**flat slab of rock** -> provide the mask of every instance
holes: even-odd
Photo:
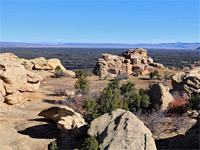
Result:
[[[107,113],[92,121],[89,128],[88,133],[91,136],[95,136],[99,143],[100,150],[125,150],[123,149],[132,150],[156,150],[156,146],[151,133],[149,129],[132,113],[130,111],[126,111],[121,109],[116,109],[109,114],[109,113]]]

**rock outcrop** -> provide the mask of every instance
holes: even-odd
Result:
[[[109,113],[107,113],[92,121],[89,128],[88,133],[91,136],[93,136],[98,140],[99,144],[100,150],[121,150],[125,149],[130,150],[156,150],[156,146],[151,133],[149,129],[132,113],[130,111],[126,111],[121,109],[117,109]]]
[[[64,73],[70,77],[76,76],[75,75],[75,73],[73,71],[67,70],[66,69],[62,64],[60,60],[55,58],[51,59],[46,59],[43,57],[41,57],[29,60],[23,58],[19,58],[19,57],[11,53],[3,53],[1,54],[0,55],[0,60],[5,61],[3,60],[8,60],[17,62],[23,65],[28,70],[38,70],[55,71],[55,70],[57,66],[60,66],[61,69]]]
[[[19,62],[24,65],[27,70],[56,70],[54,69],[58,66],[60,66],[62,70],[66,70],[62,64],[61,63],[59,59],[51,59],[47,60],[43,57],[38,57],[40,58],[36,58],[31,60],[22,59],[18,59],[18,63]]]
[[[53,120],[56,122],[57,122],[57,127],[61,130],[65,132],[67,132],[71,134],[72,136],[76,136],[85,134],[87,131],[87,124],[81,114],[78,113],[73,110],[73,109],[66,106],[61,106],[57,107],[52,107],[44,110],[37,115],[52,119]]]
[[[125,74],[131,74],[134,72],[141,72],[145,70],[151,70],[155,68],[163,69],[165,68],[162,64],[156,63],[154,63],[152,58],[148,56],[147,55],[147,50],[140,48],[136,48],[138,49],[130,49],[127,51],[123,52],[123,57],[118,56],[116,55],[106,54],[102,54],[102,58],[99,58],[97,63],[93,70],[94,74],[98,75],[102,77],[111,76],[115,76]]]
[[[153,84],[153,85],[150,90],[150,100],[151,104],[153,107],[158,108],[162,110],[166,110],[168,108],[170,101],[171,103],[174,99],[173,96],[169,93],[169,89],[170,91],[169,87],[165,86],[161,83],[156,83],[158,84]]]
[[[20,103],[25,101],[22,94],[20,92],[26,91],[27,92],[31,92],[35,91],[39,89],[40,82],[43,78],[36,74],[27,70],[26,70],[24,66],[17,62],[18,57],[13,54],[7,53],[3,54],[0,54],[0,90],[1,94],[5,97],[5,102],[8,104],[15,104]]]
[[[185,92],[190,95],[193,93],[200,93],[200,67],[197,67],[189,71],[177,73],[176,74],[172,76],[172,82],[173,90],[176,91],[181,91]]]

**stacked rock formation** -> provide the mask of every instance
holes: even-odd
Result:
[[[127,51],[123,52],[123,57],[118,56],[109,54],[102,54],[102,58],[99,58],[97,63],[93,70],[94,74],[98,75],[102,77],[111,76],[115,76],[125,74],[131,74],[134,72],[141,72],[145,70],[150,70],[154,68],[155,67],[160,69],[164,69],[165,68],[162,64],[156,63],[154,63],[152,58],[148,56],[147,55],[147,50],[140,48],[136,48],[138,49],[130,49]]]
[[[14,104],[19,103],[24,101],[23,94],[22,96],[21,92],[32,92],[38,90],[40,85],[40,82],[43,78],[36,74],[25,69],[26,68],[15,60],[19,59],[15,55],[6,53],[7,54],[0,54],[0,92],[1,94],[4,98],[6,103],[10,104]]]
[[[196,94],[200,93],[200,67],[197,67],[189,71],[176,73],[176,74],[172,76],[172,82],[173,90],[176,91],[181,91],[185,92],[190,95],[192,94]]]

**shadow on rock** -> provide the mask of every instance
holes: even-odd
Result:
[[[24,130],[20,131],[17,132],[24,135],[27,135],[31,137],[32,138],[50,139],[54,138],[59,137],[59,136],[61,133],[61,131],[55,126],[57,125],[51,124],[45,124],[41,125],[37,125],[32,127],[30,127]]]
[[[52,123],[50,124],[57,123],[51,119],[47,118],[38,118],[36,119],[28,119],[28,121],[36,121],[41,122]]]
[[[52,100],[44,99],[43,102],[53,104],[58,104],[63,105],[67,102],[60,100]]]
[[[141,80],[151,80],[148,78],[138,78]]]
[[[188,130],[185,135],[180,135],[170,138],[154,141],[156,142],[156,145],[158,150],[161,149],[159,150],[166,149],[170,150],[173,149],[200,149],[199,144],[200,139],[199,134],[199,127],[200,123],[199,119],[198,119],[195,125]]]

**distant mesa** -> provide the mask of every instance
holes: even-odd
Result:
[[[173,48],[174,49],[195,49],[198,47],[200,47],[200,43],[184,43],[180,42],[168,43],[148,43],[134,44],[116,43],[66,43],[62,42],[54,43],[43,42],[35,43],[17,42],[0,42],[0,47],[4,48],[7,47],[33,47],[37,48],[44,47],[76,47],[82,48],[80,47],[87,48],[135,48],[139,47],[146,48],[156,48],[169,49]]]

